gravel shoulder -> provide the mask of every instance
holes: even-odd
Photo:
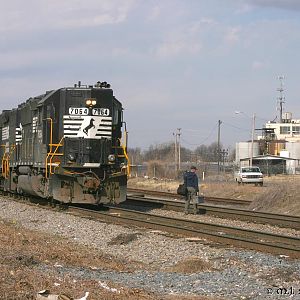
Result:
[[[282,235],[300,238],[300,231],[295,229],[279,227],[266,224],[253,223],[244,221],[234,220],[230,219],[230,224],[228,219],[211,216],[198,214],[199,215],[191,215],[193,214],[186,215],[180,212],[170,211],[164,211],[160,209],[154,209],[149,213],[157,215],[161,215],[169,217],[182,219],[186,219],[203,222],[216,224],[228,226],[237,227],[250,230],[265,232]]]
[[[66,293],[75,297],[82,297],[86,291],[91,293],[88,299],[198,299],[282,299],[282,295],[276,293],[282,289],[292,287],[298,292],[300,288],[300,270],[299,261],[283,257],[221,246],[208,241],[182,238],[176,238],[166,233],[136,228],[131,228],[84,219],[57,211],[47,211],[37,206],[30,206],[3,198],[0,202],[0,248],[1,254],[0,299],[33,299],[36,292],[43,289],[48,289],[54,293]]]

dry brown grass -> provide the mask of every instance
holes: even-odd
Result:
[[[257,187],[253,185],[238,185],[233,181],[233,177],[226,176],[225,178],[206,178],[204,182],[201,182],[200,190],[205,196],[238,199],[252,200],[253,202],[248,209],[257,210],[283,214],[300,215],[300,175],[296,176],[274,176],[265,178],[265,182],[263,187]],[[142,178],[134,178],[129,180],[129,186],[144,189],[152,189],[162,191],[176,192],[178,186],[180,182],[172,180],[149,180]]]
[[[278,176],[274,177],[266,178],[266,185],[269,187],[267,192],[257,197],[250,206],[249,208],[252,209],[271,212],[284,214],[295,215],[300,216],[300,176],[288,176],[290,177],[282,176]]]
[[[96,280],[86,280],[76,277],[76,272],[62,276],[59,265],[68,268],[78,267],[87,271],[97,269],[103,269],[129,272],[138,269],[146,269],[146,267],[138,263],[117,259],[112,256],[106,255],[93,248],[81,246],[62,238],[20,228],[14,223],[9,223],[0,221],[0,295],[0,300],[31,300],[36,299],[36,295],[38,291],[46,289],[55,294],[64,294],[76,298],[82,297],[87,292],[91,292],[87,300],[177,300],[181,299],[190,300],[207,300],[216,298],[204,297],[198,297],[175,295],[161,296],[138,289],[130,289],[111,282],[108,287],[117,289],[120,293],[115,293],[104,288]],[[134,236],[124,236],[123,241],[127,243],[134,239]]]
[[[55,267],[57,264],[70,267],[78,267],[86,269],[93,269],[97,268],[120,271],[130,271],[143,267],[140,265],[119,260],[110,256],[102,254],[94,249],[77,245],[60,238],[22,229],[10,223],[0,222],[0,266],[1,270],[0,281],[0,300],[27,299],[34,299],[37,292],[44,289],[48,289],[55,294],[63,293],[75,297],[82,297],[87,290],[91,293],[88,300],[97,299],[142,299],[146,300],[159,299],[153,295],[137,289],[128,289],[119,287],[113,284],[111,286],[120,290],[120,294],[114,294],[102,288],[97,281],[89,280],[81,280],[71,275],[62,277],[58,267]]]
[[[130,243],[138,239],[138,234],[136,233],[132,233],[128,234],[120,234],[111,240],[108,244],[111,245],[125,245]]]
[[[212,269],[212,265],[208,262],[203,260],[196,257],[195,258],[191,258],[183,261],[178,262],[177,264],[167,269],[168,272],[173,272],[189,274],[207,271]]]

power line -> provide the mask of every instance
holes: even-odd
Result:
[[[188,142],[184,139],[182,137],[182,142],[183,140],[186,144],[190,145],[197,146],[202,144],[210,138],[217,127],[218,126],[218,122],[211,130],[209,134],[206,138],[201,141],[197,143],[192,143]]]
[[[223,124],[236,129],[243,131],[249,131],[249,129],[241,128],[226,122],[223,122]]]
[[[195,144],[196,143],[191,143],[182,138],[180,139],[186,144],[190,145],[195,146],[199,145],[199,143]]]

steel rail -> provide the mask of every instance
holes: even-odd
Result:
[[[127,188],[128,197],[129,196],[139,196],[141,197],[146,195],[162,197],[168,198],[179,199],[184,199],[185,197],[174,193],[159,191],[150,190],[142,189]],[[218,203],[226,205],[240,205],[245,206],[249,205],[253,201],[247,200],[231,199],[227,198],[209,197],[205,196],[204,198],[206,202],[211,202]]]
[[[75,207],[70,207],[69,212],[77,215],[84,216],[88,218],[94,218],[102,221],[141,227],[160,230],[179,235],[202,238],[223,244],[272,253],[277,254],[284,255],[295,258],[300,258],[300,239],[298,238],[280,235],[233,227],[202,222],[186,220],[154,215],[147,213],[139,212],[126,209],[111,207],[106,211],[97,211]]]
[[[197,204],[197,209],[199,214],[210,215],[225,218],[236,219],[244,221],[260,223],[273,225],[300,230],[300,217],[296,216],[285,215],[270,213],[263,212],[253,211],[242,209],[223,207],[213,206],[205,204]],[[163,199],[158,199],[139,197],[129,196],[124,204],[131,204],[141,206],[156,206],[163,209],[184,212],[184,201],[175,201]]]
[[[99,207],[91,206],[94,209],[87,209],[70,205],[61,213],[68,213],[82,217],[115,223],[124,224],[128,226],[137,226],[147,228],[160,230],[178,235],[201,238],[207,239],[219,243],[244,248],[267,252],[275,254],[284,255],[294,258],[300,258],[300,238],[281,235],[228,226],[188,220],[155,215],[126,209],[111,207],[106,207],[107,211],[100,211]],[[40,206],[40,208],[47,209],[54,209],[47,206]],[[29,205],[37,205],[33,203]],[[23,202],[29,204],[27,201]],[[16,199],[11,200],[16,201]]]

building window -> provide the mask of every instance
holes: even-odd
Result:
[[[290,134],[290,126],[280,126],[280,134]]]
[[[300,126],[292,126],[292,133],[296,135],[300,135]]]

